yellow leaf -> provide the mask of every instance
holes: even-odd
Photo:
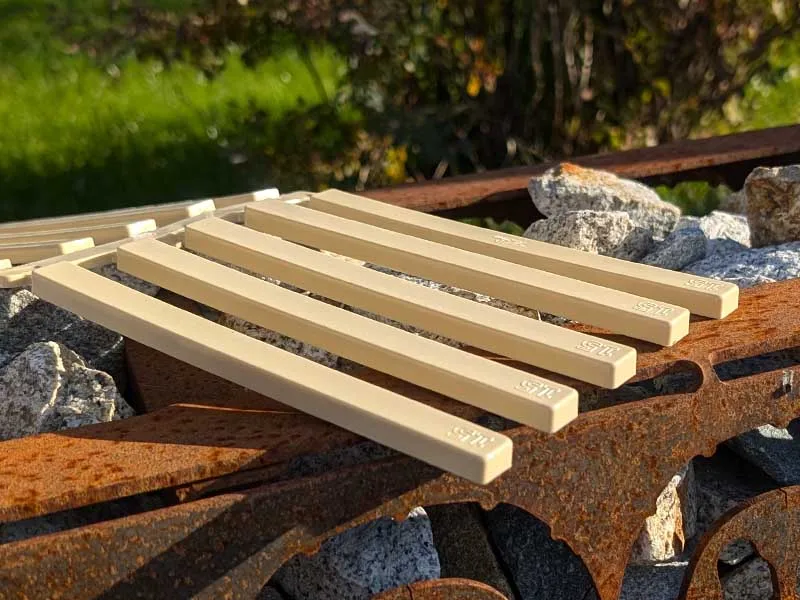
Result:
[[[466,89],[467,92],[470,97],[474,97],[478,95],[481,89],[481,82],[480,77],[475,73],[471,73]]]

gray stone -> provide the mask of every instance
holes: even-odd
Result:
[[[623,211],[628,213],[635,225],[651,231],[653,236],[658,239],[664,239],[673,229],[680,215],[680,209],[676,206],[661,200],[656,192],[643,184],[603,171],[583,168],[569,163],[562,163],[529,181],[528,189],[534,204],[541,213],[548,217],[578,210],[607,211]]]
[[[160,288],[152,283],[143,280],[124,272],[118,270],[115,264],[108,264],[92,270],[105,277],[125,286],[150,296],[154,296],[159,292]]]
[[[735,214],[745,214],[747,210],[747,203],[745,191],[744,189],[734,192],[733,192],[721,200],[719,204],[719,210]]]
[[[800,442],[794,435],[799,432],[774,427],[770,425],[764,425],[756,429],[737,436],[728,442],[729,447],[735,452],[760,469],[781,486],[800,485]]]
[[[0,441],[39,433],[50,432],[129,417],[134,414],[133,410],[119,394],[112,378],[104,372],[87,368],[79,356],[62,345],[52,342],[34,344],[0,370]]]
[[[514,599],[514,593],[494,553],[484,527],[481,508],[476,504],[462,504],[445,504],[426,508],[431,522],[434,541],[440,561],[442,578],[465,578],[484,583],[503,593],[509,599]]]
[[[698,220],[699,225],[709,240],[715,240],[726,239],[735,241],[744,246],[751,247],[751,233],[749,223],[744,215],[733,214],[716,210]]]
[[[508,311],[535,319],[539,318],[538,311],[524,307],[482,294],[447,285],[442,283],[403,273],[378,265],[367,263],[364,267],[407,281],[446,293]],[[424,330],[406,323],[399,322],[385,316],[376,314],[356,307],[345,307],[349,310],[372,319],[438,342],[455,347],[464,347],[463,343],[457,341],[435,333]]]
[[[222,314],[219,319],[219,324],[274,346],[331,368],[339,368],[340,357],[326,350],[266,328],[261,327],[239,317],[228,314]]]
[[[125,380],[125,372],[123,352],[124,341],[120,335],[39,298],[24,288],[0,289],[0,353],[1,367],[34,343],[52,341],[62,344],[80,356],[88,366],[110,374],[122,390]]]
[[[440,578],[440,567],[428,518],[423,508],[417,508],[402,522],[387,517],[349,530],[323,543],[319,552],[312,556],[295,556],[275,574],[274,580],[292,600],[306,600],[334,598],[338,600],[366,600],[381,592],[418,581]]]
[[[749,249],[739,253],[723,254],[715,254],[695,263],[684,269],[685,272],[716,279],[728,281],[736,284],[741,288],[746,288],[765,283],[800,277],[800,241],[773,247]]]
[[[697,515],[697,534],[702,535],[724,514],[747,500],[774,488],[774,484],[759,470],[723,445],[712,458],[698,457],[693,462],[696,482],[698,510]]]
[[[675,600],[678,596],[688,563],[688,557],[683,556],[678,559],[662,563],[647,565],[629,565],[626,570],[620,595],[618,600]]]
[[[524,237],[579,250],[636,262],[653,249],[653,237],[649,230],[636,226],[628,213],[620,211],[603,212],[588,210],[579,210],[562,213],[558,213],[548,218],[534,222],[524,233]]]
[[[800,164],[773,168],[760,167],[753,170],[745,181],[745,191],[747,199],[747,216],[751,230],[753,247],[770,246],[800,240]]]
[[[639,537],[634,545],[630,560],[632,564],[638,564],[667,561],[683,553],[687,543],[696,533],[697,503],[693,464],[689,463],[673,477],[657,499],[655,513],[646,519]]]
[[[255,600],[285,600],[285,597],[274,587],[268,585],[261,590]]]
[[[769,565],[760,556],[744,563],[733,572],[729,574],[722,580],[724,600],[761,600],[773,598],[772,578]]]
[[[539,600],[543,598],[550,600],[596,600],[597,596],[590,576],[583,563],[564,542],[553,540],[546,525],[528,513],[511,505],[502,504],[486,514],[490,536],[519,593],[519,600]]]
[[[693,227],[683,227],[672,231],[663,242],[659,243],[655,250],[642,259],[641,263],[667,269],[679,270],[706,257],[707,239],[702,229],[698,226]]]

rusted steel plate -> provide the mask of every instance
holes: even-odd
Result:
[[[723,600],[723,592],[717,568],[720,551],[730,542],[743,538],[751,542],[761,557],[770,564],[772,573],[773,597],[780,600],[798,600],[797,586],[800,563],[800,485],[772,491],[750,499],[731,510],[716,522],[701,540],[686,571],[680,595],[680,600]]]
[[[507,600],[505,595],[485,584],[467,579],[455,578],[443,579],[419,582],[384,592],[373,597],[373,600]]]
[[[202,582],[200,597],[248,597],[242,587],[265,582],[271,572],[297,551],[313,551],[319,542],[347,528],[383,515],[400,515],[414,506],[476,501],[488,508],[503,501],[520,507],[547,523],[556,539],[564,540],[586,564],[602,600],[617,598],[630,551],[645,518],[653,512],[657,496],[673,475],[694,456],[711,454],[720,442],[767,422],[781,427],[800,414],[800,400],[784,386],[783,368],[724,382],[718,380],[708,355],[717,361],[800,346],[800,282],[793,280],[744,291],[738,312],[723,321],[697,321],[689,337],[674,348],[656,350],[642,345],[642,370],[653,373],[679,358],[697,365],[705,381],[697,392],[657,397],[587,412],[553,436],[519,426],[506,431],[515,444],[514,467],[488,486],[477,486],[402,456],[330,472],[324,476],[292,480],[240,495],[221,496],[71,532],[0,547],[0,574],[10,590],[35,591],[80,585],[115,591],[129,572],[145,590],[171,584],[191,590]],[[164,440],[146,447],[140,440],[140,456],[164,453],[149,477],[163,477],[176,484],[174,472],[210,475],[216,460],[172,451],[181,444]],[[289,415],[300,420],[284,432],[281,461],[302,452],[324,452],[327,438],[331,446],[355,443],[353,439],[337,438],[333,426],[321,424],[310,442],[302,433],[314,421],[301,415]],[[86,503],[77,485],[60,494],[47,482],[31,481],[28,489],[49,493],[50,506]],[[442,401],[431,392],[405,385],[401,392],[424,402]],[[12,514],[17,506],[31,506],[28,495],[8,502],[5,511]],[[28,473],[55,472],[64,467],[41,462]],[[94,428],[87,437],[61,438],[96,441],[103,427]],[[251,450],[269,436],[250,433]],[[125,464],[138,479],[141,466],[131,459]],[[227,429],[230,448],[244,442]],[[123,443],[133,453],[138,443],[129,436]],[[92,460],[73,446],[73,459]],[[104,556],[88,551],[101,545],[107,549]],[[14,479],[13,472],[0,478],[0,486]],[[384,384],[395,390],[398,382],[385,377]],[[79,584],[64,572],[81,573]],[[53,454],[62,452],[51,443],[60,436],[49,436]],[[168,580],[186,572],[189,580]],[[189,568],[194,558],[201,559],[200,567]],[[109,498],[120,490],[104,488]],[[225,550],[214,557],[213,547]],[[218,596],[203,596],[209,589]]]
[[[796,125],[703,139],[681,141],[642,149],[569,158],[570,162],[586,167],[607,170],[629,178],[647,178],[660,175],[695,171],[711,167],[719,169],[727,165],[750,162],[780,162],[782,156],[800,154],[800,126]],[[529,178],[551,168],[553,162],[534,166],[504,169],[489,172],[370,190],[364,193],[369,197],[429,212],[436,212],[461,208],[478,202],[492,195],[492,200],[504,200],[504,194],[512,194],[520,198],[525,195],[515,195],[517,191],[526,189]],[[742,168],[743,177],[750,171]]]

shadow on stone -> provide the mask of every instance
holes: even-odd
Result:
[[[513,582],[521,600],[597,600],[598,596],[588,571],[580,558],[563,542],[552,540],[548,526],[522,509],[506,504],[502,504],[486,514],[490,537]]]

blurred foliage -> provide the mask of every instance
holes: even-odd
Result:
[[[800,15],[797,0],[388,0],[149,0],[0,0],[0,119],[0,220],[231,193],[272,185],[286,189],[365,188],[538,162],[549,158],[660,143],[697,134],[766,126],[798,119],[800,35],[789,36]],[[713,204],[713,193],[705,190],[706,200],[685,188],[666,195],[691,211]]]
[[[718,208],[721,201],[731,194],[732,190],[725,185],[713,186],[707,182],[699,181],[686,181],[672,187],[664,186],[657,186],[655,190],[663,200],[673,203],[682,209],[683,214],[697,216],[703,216]]]

